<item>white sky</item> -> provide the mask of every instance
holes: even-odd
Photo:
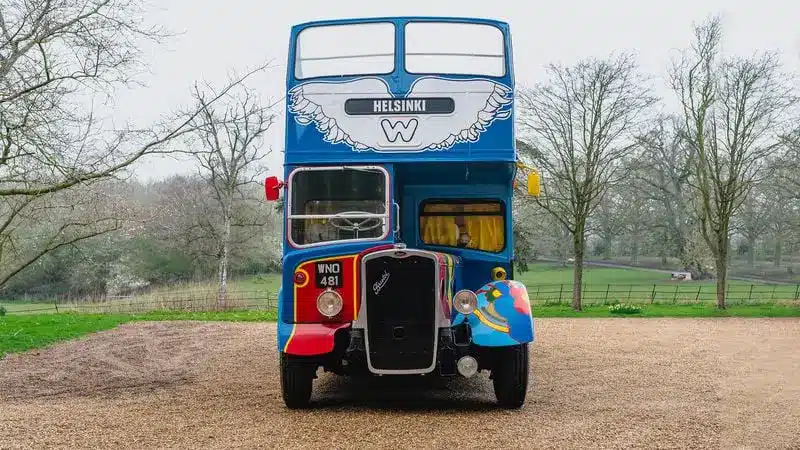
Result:
[[[277,67],[251,85],[267,98],[277,99],[284,95],[287,50],[290,27],[294,24],[312,20],[358,17],[405,15],[478,17],[505,20],[511,25],[517,86],[535,83],[544,76],[543,66],[551,62],[571,64],[584,57],[603,57],[614,51],[635,51],[642,70],[654,76],[658,93],[673,102],[673,95],[664,88],[664,77],[670,56],[691,42],[691,22],[703,20],[708,14],[723,13],[725,37],[723,51],[729,54],[747,55],[762,49],[782,51],[786,70],[800,75],[800,3],[789,0],[675,0],[671,1],[595,0],[545,2],[452,0],[406,0],[391,2],[368,0],[318,0],[268,1],[150,0],[155,6],[148,18],[180,34],[163,47],[148,46],[146,56],[152,72],[140,78],[148,86],[118,93],[114,121],[129,121],[137,126],[143,126],[188,101],[189,88],[195,80],[205,80],[220,85],[232,69],[241,72],[273,58]],[[136,173],[141,179],[156,178],[192,169],[189,163],[163,159],[150,159],[139,165]],[[281,169],[283,138],[283,106],[282,102],[278,111],[282,114],[264,144],[275,148],[269,159],[270,169],[277,174]]]

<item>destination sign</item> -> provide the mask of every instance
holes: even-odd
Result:
[[[391,115],[396,114],[400,115],[411,114],[449,114],[453,112],[455,108],[454,99],[445,97],[430,97],[426,98],[389,99],[373,98],[349,99],[345,101],[345,112],[349,115]]]

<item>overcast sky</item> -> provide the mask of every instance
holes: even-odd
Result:
[[[663,87],[668,61],[678,49],[687,46],[691,38],[691,23],[714,13],[722,13],[725,35],[723,51],[729,54],[747,55],[763,48],[782,52],[785,69],[800,74],[800,3],[789,0],[675,0],[671,1],[595,0],[542,2],[453,0],[407,0],[388,2],[365,0],[320,0],[266,1],[150,0],[154,5],[148,19],[182,34],[163,46],[147,46],[147,59],[152,73],[140,77],[148,86],[122,92],[116,98],[115,121],[129,121],[138,126],[145,125],[188,100],[188,90],[196,79],[221,84],[230,70],[243,71],[269,59],[275,59],[276,68],[253,84],[266,98],[278,99],[284,95],[287,49],[290,27],[294,24],[312,20],[339,18],[402,15],[483,17],[508,21],[512,31],[516,81],[520,85],[532,84],[543,78],[543,65],[553,62],[571,64],[584,57],[601,57],[620,50],[636,52],[642,70],[656,77],[654,81],[658,93],[672,101],[672,94]],[[138,166],[137,173],[143,180],[191,170],[191,164],[169,160],[148,160]],[[265,143],[275,148],[268,161],[274,173],[280,173],[283,139],[283,118],[282,114]]]

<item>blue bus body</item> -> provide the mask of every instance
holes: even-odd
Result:
[[[520,382],[527,388],[527,344],[535,339],[526,288],[513,280],[512,196],[517,167],[514,130],[514,82],[510,27],[504,22],[485,19],[430,17],[384,17],[310,22],[292,27],[286,83],[286,142],[283,181],[277,184],[284,194],[283,272],[278,304],[278,349],[282,359],[284,398],[288,405],[305,404],[306,381],[298,382],[314,366],[338,373],[471,375],[484,368],[512,387],[495,385],[501,403],[521,406]],[[431,39],[445,35],[453,37],[453,41]],[[525,374],[518,373],[523,360]]]

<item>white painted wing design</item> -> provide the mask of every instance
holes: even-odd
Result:
[[[344,108],[345,100],[363,98],[397,98],[392,95],[386,82],[379,78],[369,77],[343,82],[311,82],[297,86],[289,91],[289,109],[299,124],[308,126],[313,122],[322,134],[325,141],[331,143],[345,143],[355,150],[404,151],[447,150],[457,143],[478,142],[481,133],[495,120],[509,118],[511,113],[512,93],[510,87],[485,79],[456,80],[433,77],[425,77],[416,80],[405,98],[449,97],[454,99],[455,109],[453,113],[444,115],[430,114],[411,114],[399,116],[373,115],[347,115]],[[386,131],[387,123],[392,129],[412,127],[413,140],[398,146],[394,140],[389,141]],[[406,121],[398,124],[397,119]]]
[[[481,133],[496,119],[506,119],[511,115],[512,90],[506,86],[487,79],[456,80],[431,77],[417,79],[411,88],[407,98],[424,97],[450,97],[454,99],[455,111],[450,115],[431,115],[421,116],[420,130],[424,132],[425,149],[442,150],[450,148],[457,143],[477,142]]]
[[[370,98],[392,98],[389,87],[384,80],[377,78],[362,78],[344,82],[313,82],[300,85],[289,91],[289,109],[295,116],[295,120],[303,126],[314,122],[318,131],[322,133],[325,141],[333,144],[344,142],[356,150],[365,150],[376,147],[383,135],[380,127],[375,127],[375,116],[351,116],[346,114],[344,107],[346,99]]]

